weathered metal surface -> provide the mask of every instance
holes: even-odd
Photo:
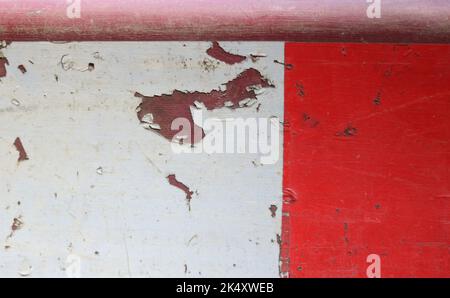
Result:
[[[180,277],[331,277],[449,277],[449,146],[450,46],[440,45],[286,43],[286,56],[283,43],[234,42],[215,44],[208,42],[138,42],[14,43],[1,44],[4,70],[0,82],[0,240],[0,276],[147,276]],[[200,125],[199,110],[204,118],[271,118],[284,124],[284,157],[280,138],[280,159],[274,164],[261,164],[259,154],[176,153],[162,128],[178,114],[187,118],[189,124]],[[256,100],[257,104],[243,103],[246,98]],[[201,132],[194,146],[206,136]]]
[[[205,40],[267,40],[290,41],[338,41],[373,42],[450,42],[450,2],[446,0],[368,0],[252,0],[248,1],[234,0],[211,1],[207,0],[106,0],[46,0],[42,1],[32,0],[1,0],[0,5],[0,38],[12,40]]]
[[[281,214],[272,206],[282,207],[282,156],[274,165],[260,165],[258,154],[175,154],[168,139],[141,127],[135,111],[142,99],[134,96],[136,91],[149,96],[173,93],[175,89],[187,92],[211,92],[249,68],[257,69],[274,84],[258,97],[258,105],[236,109],[222,108],[204,112],[204,117],[228,118],[243,117],[278,117],[282,122],[284,99],[284,67],[272,61],[284,59],[284,43],[220,43],[225,50],[248,57],[263,53],[266,57],[230,65],[214,59],[205,53],[212,43],[150,42],[19,43],[14,42],[1,52],[8,58],[7,73],[0,81],[0,276],[71,276],[232,277],[279,277],[279,245],[276,240],[281,230]],[[28,160],[18,161],[19,151],[25,150]],[[14,146],[15,138],[20,138],[22,146]],[[28,72],[21,72],[18,65],[23,65]]]
[[[292,65],[292,69],[286,70],[285,101],[285,127],[284,190],[282,271],[294,277],[450,277],[450,203],[449,164],[450,148],[450,45],[379,45],[286,43],[286,62]]]

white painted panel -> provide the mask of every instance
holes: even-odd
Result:
[[[277,86],[259,96],[260,110],[256,112],[256,106],[234,110],[224,109],[211,111],[204,115],[222,118],[233,117],[283,117],[283,67],[272,61],[284,59],[283,43],[221,43],[224,48],[238,54],[264,53],[268,56],[253,63],[250,59],[240,64],[227,65],[210,57],[205,53],[211,43],[151,42],[119,43],[94,42],[61,44],[47,43],[13,43],[3,51],[10,63],[8,74],[0,83],[0,242],[0,276],[12,277],[30,273],[32,277],[65,276],[74,269],[71,258],[80,258],[82,277],[116,276],[121,277],[277,277],[279,252],[276,235],[280,233],[282,194],[282,158],[274,165],[253,165],[260,158],[254,154],[173,154],[169,140],[140,127],[135,110],[141,101],[132,94],[136,91],[148,96],[171,92],[175,89],[189,91],[209,91],[234,78],[242,71],[250,67],[256,68]],[[165,177],[174,173],[180,181],[197,191],[188,210],[183,192],[169,184]],[[18,154],[12,143],[20,136],[30,160],[17,163]],[[23,227],[9,238],[13,219],[21,216]],[[66,61],[73,61],[75,70],[64,71],[59,63],[64,54]],[[273,219],[269,210],[271,203],[278,206],[277,216]],[[91,62],[95,63],[95,71],[81,71]],[[16,67],[24,64],[29,72],[22,74]],[[20,102],[20,107],[12,104],[13,98]],[[100,166],[103,170],[101,176],[97,170]]]

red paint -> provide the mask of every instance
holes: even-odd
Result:
[[[176,90],[171,95],[166,95],[147,97],[136,92],[135,96],[142,98],[142,102],[138,107],[137,117],[142,122],[145,115],[152,114],[154,123],[159,125],[160,129],[150,129],[171,141],[183,128],[172,130],[172,124],[175,119],[179,118],[183,118],[189,121],[191,129],[191,135],[188,139],[188,143],[192,144],[201,140],[205,135],[203,129],[195,124],[189,107],[195,106],[195,102],[203,103],[208,110],[211,110],[225,107],[226,102],[232,102],[230,108],[235,109],[240,107],[239,103],[243,100],[248,99],[257,99],[256,93],[250,87],[272,87],[268,80],[264,78],[258,70],[251,68],[242,72],[234,79],[225,84],[225,91],[217,90],[213,90],[209,93],[199,92],[183,92]]]
[[[246,58],[245,56],[238,55],[227,52],[219,45],[219,43],[215,41],[212,46],[212,47],[207,50],[207,54],[216,59],[231,65],[242,62],[247,59]]]
[[[3,40],[130,40],[263,40],[385,42],[450,42],[449,25],[450,6],[448,0],[436,0],[382,1],[381,19],[368,19],[366,12],[369,5],[366,1],[346,0],[276,0],[216,0],[151,0],[98,0],[80,1],[80,18],[69,18],[66,12],[69,5],[66,0],[2,0],[0,7],[0,29]]]
[[[194,193],[191,191],[189,187],[188,187],[183,183],[177,180],[176,175],[172,174],[168,176],[167,177],[169,184],[181,190],[186,194],[186,199],[190,210],[190,202]]]
[[[19,153],[18,162],[24,161],[29,159],[27,154],[22,143],[20,138],[16,138],[14,145],[16,149]]]
[[[22,64],[18,66],[18,69],[22,72],[20,73],[25,74],[27,71],[24,65],[22,65]]]
[[[7,74],[6,65],[9,65],[9,63],[7,59],[8,58],[2,57],[0,57],[0,78],[3,77],[5,77]]]
[[[286,62],[295,66],[285,72],[285,131],[283,228],[281,258],[283,262],[281,272],[289,272],[290,277],[366,277],[367,255],[374,254],[381,256],[381,277],[450,277],[450,187],[449,183],[450,129],[450,45],[325,44],[286,43]],[[318,125],[311,125],[309,119],[316,119]],[[298,93],[300,84],[304,92]],[[310,117],[305,122],[304,114]]]

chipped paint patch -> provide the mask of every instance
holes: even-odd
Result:
[[[211,47],[207,50],[207,54],[214,58],[223,62],[230,65],[243,62],[247,58],[244,56],[230,53],[226,51],[221,47],[217,41],[214,41]]]
[[[137,115],[139,120],[144,124],[146,115],[151,115],[152,121],[150,124],[158,124],[158,129],[151,126],[147,127],[171,141],[182,129],[172,129],[172,124],[176,118],[182,118],[187,119],[193,128],[190,137],[188,137],[188,143],[193,144],[199,142],[205,135],[203,129],[195,124],[189,107],[195,107],[199,103],[203,104],[207,110],[212,110],[222,108],[226,106],[232,109],[242,108],[240,103],[245,100],[257,99],[257,88],[274,87],[257,69],[251,68],[242,72],[234,79],[224,84],[226,90],[214,90],[210,92],[184,92],[176,90],[170,95],[152,96],[147,97],[135,92],[135,96],[141,98],[142,102],[137,109]],[[201,133],[193,133],[196,131],[201,131]]]

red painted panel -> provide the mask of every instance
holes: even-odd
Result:
[[[368,264],[365,259],[372,253],[381,256],[381,277],[450,277],[450,197],[449,180],[450,130],[450,45],[320,44],[288,43],[286,48],[286,62],[294,66],[286,70],[285,97],[285,150],[284,191],[285,195],[282,251],[283,271],[289,271],[291,277],[365,277]]]

